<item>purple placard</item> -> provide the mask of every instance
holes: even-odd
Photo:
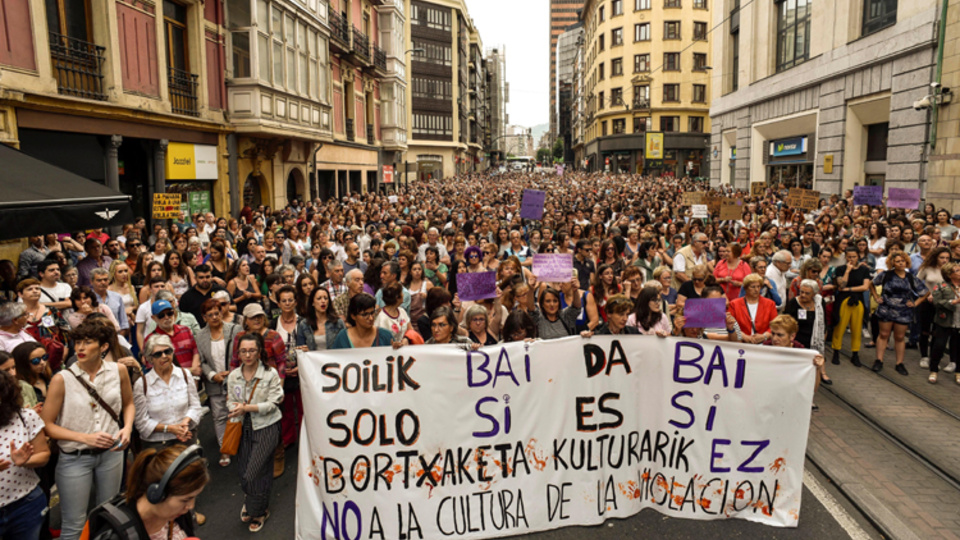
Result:
[[[463,273],[457,275],[457,293],[461,301],[473,301],[496,297],[496,271],[489,271],[487,272]]]
[[[525,189],[523,195],[521,204],[520,217],[524,219],[538,220],[542,220],[546,195],[545,191]]]
[[[684,306],[683,313],[686,318],[685,326],[692,328],[726,328],[726,298],[715,298],[713,299],[689,299],[685,301]]]
[[[881,206],[883,197],[883,186],[854,186],[854,204],[858,205]]]
[[[572,279],[573,265],[573,255],[569,253],[567,254],[534,254],[532,271],[539,281],[564,283],[568,282]]]
[[[916,210],[919,206],[921,195],[921,190],[917,188],[888,188],[888,201],[887,206],[890,208],[899,208]]]

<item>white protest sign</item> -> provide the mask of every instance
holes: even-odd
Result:
[[[307,353],[300,356],[305,419],[300,444],[297,496],[297,539],[365,538],[493,538],[628,517],[648,507],[669,516],[704,520],[738,518],[781,527],[797,527],[800,514],[803,468],[815,374],[812,351],[654,336],[598,336],[500,345],[471,352],[452,345],[356,349]]]
[[[708,208],[707,204],[696,204],[691,206],[692,214],[692,218],[698,218],[705,219],[709,217]]]
[[[566,283],[572,279],[573,271],[573,255],[569,253],[567,254],[534,254],[533,258],[532,271],[539,280],[545,282]]]

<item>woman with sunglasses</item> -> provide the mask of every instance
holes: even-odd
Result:
[[[494,243],[486,243],[483,247],[483,259],[482,264],[485,271],[497,271],[500,264],[497,254],[498,254],[498,246]]]
[[[21,383],[23,393],[24,407],[31,408],[40,413],[46,398],[52,374],[49,365],[49,357],[42,345],[36,342],[26,342],[15,347],[12,354],[16,367],[16,377]]]
[[[482,248],[478,246],[469,246],[464,251],[464,255],[467,266],[467,271],[471,273],[486,271],[486,269],[483,264],[484,253]]]
[[[194,444],[196,440],[196,428],[201,417],[201,408],[196,387],[192,377],[187,370],[175,364],[173,343],[168,335],[154,334],[146,342],[144,349],[144,357],[149,359],[154,368],[141,378],[133,387],[133,398],[136,410],[136,418],[135,423],[144,448],[154,448],[158,450],[177,444]]]
[[[690,270],[691,279],[683,283],[678,290],[677,299],[677,304],[681,309],[687,299],[698,299],[702,297],[706,284],[706,279],[710,274],[706,265],[701,264],[693,266]]]

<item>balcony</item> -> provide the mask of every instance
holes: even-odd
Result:
[[[49,37],[52,63],[60,94],[89,99],[105,101],[107,97],[103,88],[103,68],[105,47],[98,46],[78,39],[51,32]]]
[[[648,99],[641,97],[634,97],[632,109],[634,111],[650,111],[650,103]]]
[[[375,69],[379,71],[383,74],[387,74],[387,64],[386,55],[385,51],[378,47],[379,46],[373,45],[373,64]]]
[[[369,64],[371,63],[370,45],[368,36],[359,29],[353,26],[353,52],[355,56],[364,63]]]
[[[373,124],[367,124],[366,128],[367,130],[366,135],[367,133],[367,140],[368,144],[373,145],[376,143],[375,135],[374,126]]]
[[[197,94],[198,84],[198,76],[183,70],[173,68],[169,68],[168,73],[168,83],[169,93],[172,109],[175,114],[179,114],[193,116],[199,116],[198,98]]]
[[[345,127],[347,140],[351,142],[355,142],[355,137],[354,120],[349,118],[345,120]]]
[[[351,37],[350,26],[344,17],[339,13],[335,11],[329,11],[329,20],[331,36],[333,38],[330,43],[344,52],[349,52],[351,43]]]

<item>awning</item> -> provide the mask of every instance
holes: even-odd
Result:
[[[53,233],[63,233],[133,223],[134,217],[130,202],[130,197],[105,186],[27,155],[12,147],[0,143],[0,240],[6,240]]]

